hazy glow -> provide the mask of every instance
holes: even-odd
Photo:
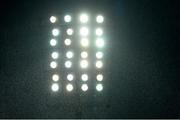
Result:
[[[102,48],[104,45],[104,40],[101,38],[97,38],[96,41],[96,46]]]
[[[82,38],[81,40],[81,44],[83,47],[87,47],[89,44],[89,40],[86,38]]]
[[[83,91],[87,91],[88,89],[88,85],[87,84],[83,84],[81,87],[81,88]]]
[[[55,28],[52,30],[52,35],[54,36],[58,36],[59,34],[59,29]]]
[[[103,34],[103,30],[101,28],[97,28],[96,30],[96,34],[97,36],[101,36]]]
[[[70,59],[71,58],[72,58],[74,54],[73,53],[72,51],[68,51],[66,54],[66,57]]]
[[[96,77],[97,81],[102,81],[103,79],[103,75],[102,74],[98,74]]]
[[[59,75],[57,74],[53,74],[52,79],[53,81],[57,82],[59,79]]]
[[[81,78],[83,81],[87,81],[88,79],[88,75],[87,74],[83,74],[82,73]]]
[[[102,68],[103,64],[102,61],[97,61],[96,64],[97,69],[98,68]]]
[[[72,19],[70,15],[65,15],[64,20],[66,22],[71,22],[71,18]]]
[[[84,27],[80,28],[80,35],[85,36],[87,36],[89,33],[89,31],[87,27]]]
[[[51,16],[50,18],[50,22],[53,23],[55,23],[57,19],[55,16]]]
[[[87,23],[89,18],[87,14],[81,14],[80,17],[80,22],[83,23]]]
[[[73,74],[68,74],[67,76],[67,80],[72,81],[74,78]]]
[[[100,52],[96,52],[96,58],[101,59],[103,57],[103,53],[99,51]]]
[[[84,51],[82,52],[81,53],[81,57],[83,58],[87,58],[88,57],[88,53]]]
[[[101,84],[97,84],[96,86],[96,90],[99,91],[99,92],[103,90],[103,85]]]
[[[57,83],[53,83],[51,87],[51,88],[53,92],[57,92],[59,89],[59,85]]]
[[[68,46],[71,45],[71,40],[69,39],[65,39],[64,43],[66,43],[64,44]]]
[[[70,92],[74,89],[73,88],[72,84],[67,84],[66,89],[68,89],[66,90]]]
[[[72,64],[72,62],[70,61],[66,61],[65,64],[66,69],[67,68],[71,68]]]
[[[104,19],[105,18],[101,15],[98,15],[96,18],[96,22],[99,23],[103,23]]]
[[[81,68],[87,68],[88,66],[88,61],[86,60],[81,60],[80,64]]]
[[[51,56],[53,59],[57,59],[59,56],[58,52],[53,52],[51,55]]]
[[[57,67],[57,62],[53,61],[50,63],[50,67],[54,69],[55,68]]]
[[[68,28],[66,32],[67,32],[68,35],[72,35],[73,33],[73,29],[69,28]]]
[[[51,39],[50,42],[51,47],[52,46],[56,46],[57,42],[55,39]]]

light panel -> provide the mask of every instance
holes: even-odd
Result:
[[[86,38],[82,38],[81,40],[81,44],[84,48],[85,47],[89,46],[89,40]]]
[[[89,19],[88,15],[84,13],[80,15],[80,22],[83,23],[87,23]]]
[[[88,53],[86,51],[82,51],[84,52],[81,52],[81,57],[84,59],[88,57]]]
[[[59,56],[58,52],[52,52],[51,56],[53,59],[57,59]]]
[[[66,69],[67,68],[71,68],[72,66],[72,62],[70,61],[66,61],[65,64]]]
[[[67,76],[67,80],[72,81],[74,78],[73,74],[68,74]]]
[[[54,36],[58,36],[59,34],[59,29],[55,28],[52,30],[52,35]]]
[[[96,58],[99,59],[103,58],[103,53],[99,51],[97,52],[96,53]]]
[[[69,93],[70,92],[73,90],[73,85],[71,84],[67,84],[66,89]]]
[[[96,18],[96,22],[99,23],[103,23],[104,19],[105,18],[101,15],[98,15]]]
[[[66,54],[66,57],[70,59],[71,57],[72,59],[74,55],[72,51],[68,51]]]
[[[53,83],[51,87],[51,88],[53,92],[57,92],[59,89],[59,85],[57,83]]]
[[[70,15],[65,15],[64,20],[64,21],[68,23],[71,22],[71,18],[72,19]]]
[[[96,45],[98,48],[102,48],[104,45],[104,40],[101,38],[97,38],[96,41]]]
[[[50,22],[53,23],[54,23],[58,20],[57,19],[55,16],[51,16],[50,18]]]
[[[96,86],[96,90],[99,91],[99,92],[103,90],[103,85],[101,84],[97,84]]]
[[[86,60],[81,60],[80,64],[81,68],[83,68],[84,69],[88,67],[88,61]]]
[[[104,31],[100,28],[97,28],[96,31],[96,35],[98,36],[102,36],[103,32]]]
[[[59,81],[59,75],[57,74],[53,74],[52,79],[52,80],[56,82]]]
[[[54,69],[57,67],[57,62],[53,61],[50,63],[50,67]]]
[[[66,47],[67,46],[71,45],[71,40],[69,39],[65,39],[64,44],[65,42]]]
[[[97,81],[102,81],[103,79],[103,75],[102,74],[98,74],[96,77]]]
[[[88,90],[88,85],[87,84],[83,84],[81,87],[81,88],[84,92]]]
[[[81,78],[83,81],[87,81],[88,79],[88,75],[87,74],[83,74],[82,73]]]
[[[68,35],[72,35],[74,31],[73,30],[72,28],[68,28],[66,32],[67,32]]]
[[[86,27],[81,27],[80,30],[80,35],[85,37],[86,36],[89,34],[89,29]]]
[[[50,42],[51,47],[52,46],[56,46],[57,42],[55,39],[51,39]]]
[[[103,66],[103,65],[102,61],[97,61],[96,64],[97,69],[98,68],[102,68]]]

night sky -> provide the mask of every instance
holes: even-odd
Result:
[[[0,1],[0,10],[1,16],[0,25],[1,29],[0,36],[0,112],[0,118],[180,118],[180,84],[179,80],[180,76],[179,65],[179,54],[178,50],[179,46],[178,29],[179,28],[178,9],[180,2],[168,0],[78,0],[54,0],[34,1],[28,0],[12,2],[7,0]],[[93,14],[100,12],[105,16],[105,24],[107,41],[105,50],[106,54],[104,59],[106,67],[104,71],[106,76],[104,83],[104,90],[100,93],[90,91],[86,95],[79,92],[68,93],[66,92],[60,92],[57,94],[53,94],[50,88],[49,52],[49,34],[50,28],[49,17],[53,14],[79,13],[85,10]]]

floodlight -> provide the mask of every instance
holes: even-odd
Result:
[[[80,22],[83,23],[87,23],[89,18],[87,14],[81,14],[80,17]]]
[[[81,88],[84,92],[88,90],[88,85],[87,84],[83,84],[81,87]]]
[[[52,46],[56,46],[57,42],[55,39],[51,39],[50,42],[51,47]]]
[[[64,20],[66,22],[71,22],[71,18],[72,19],[70,15],[65,15]]]
[[[82,38],[81,40],[81,44],[83,47],[87,47],[89,44],[89,40],[86,38]]]
[[[97,59],[101,59],[103,57],[103,53],[99,51],[97,52],[96,53],[96,57]]]
[[[73,33],[73,29],[72,28],[68,28],[66,32],[67,32],[68,35],[72,35]]]
[[[57,62],[53,61],[50,63],[50,67],[54,69],[57,67]]]
[[[55,23],[57,19],[55,16],[51,16],[50,18],[50,22],[53,23]]]
[[[73,85],[71,84],[67,84],[66,87],[67,91],[71,92],[73,89]]]
[[[57,92],[59,89],[59,85],[57,83],[53,83],[51,87],[51,88],[53,92]]]
[[[74,78],[73,74],[68,74],[67,76],[67,80],[72,81]]]
[[[102,81],[103,79],[103,75],[102,74],[98,74],[96,77],[97,81]]]
[[[70,59],[71,58],[72,58],[74,54],[73,53],[72,51],[68,51],[66,54],[66,57]]]
[[[81,78],[83,81],[87,81],[88,79],[88,75],[87,74],[83,74],[82,73]]]
[[[99,23],[103,23],[104,19],[105,18],[101,15],[98,15],[96,18],[96,22]]]
[[[67,68],[71,68],[72,64],[72,62],[70,61],[66,61],[65,64],[66,69]]]
[[[59,29],[55,28],[52,30],[52,35],[54,36],[58,36],[59,34]]]
[[[103,30],[101,28],[97,28],[96,30],[96,34],[97,36],[101,36],[103,34]]]
[[[69,39],[65,39],[64,43],[66,43],[64,44],[68,46],[71,45],[71,40]]]
[[[83,69],[88,67],[88,61],[86,60],[81,60],[80,65],[82,69],[83,67]]]
[[[51,56],[53,59],[57,59],[59,56],[58,52],[52,52]]]
[[[53,74],[52,79],[53,81],[57,82],[59,79],[59,75],[57,74]]]
[[[96,46],[100,48],[102,48],[104,45],[104,40],[101,38],[97,38],[96,41]]]
[[[101,84],[97,84],[96,86],[96,90],[99,91],[99,92],[103,90],[103,85]]]
[[[98,68],[102,68],[103,66],[103,65],[102,61],[97,61],[96,64],[97,69]]]
[[[82,51],[84,52],[81,52],[81,57],[83,58],[87,58],[88,57],[88,53],[86,51]]]
[[[80,35],[83,36],[87,36],[89,33],[89,31],[87,27],[81,27],[80,30]]]

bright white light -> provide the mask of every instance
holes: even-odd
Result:
[[[59,79],[59,75],[57,74],[53,74],[52,79],[53,81],[57,82]]]
[[[101,38],[97,38],[96,41],[96,46],[102,48],[104,45],[104,40]]]
[[[66,43],[64,44],[68,46],[71,45],[71,40],[69,39],[65,39],[64,43]]]
[[[51,47],[52,46],[56,46],[57,42],[55,39],[51,39],[50,42]]]
[[[69,15],[65,15],[64,20],[66,22],[71,22],[71,16]]]
[[[103,53],[99,51],[99,52],[96,53],[96,58],[101,59],[103,57]]]
[[[87,36],[89,33],[89,31],[87,27],[82,27],[80,30],[80,35],[85,36]]]
[[[89,18],[87,14],[81,14],[80,17],[80,22],[83,23],[87,23]]]
[[[97,61],[96,64],[97,69],[98,68],[102,68],[103,64],[102,61]]]
[[[88,61],[86,60],[81,60],[80,64],[81,68],[87,68],[88,66]]]
[[[73,53],[72,51],[68,51],[66,54],[66,57],[70,59],[71,58],[72,58],[74,54]]]
[[[88,90],[88,85],[87,84],[83,84],[81,87],[81,88],[84,92]]]
[[[67,32],[68,35],[72,35],[73,33],[73,29],[69,28],[68,28],[66,32]]]
[[[50,67],[54,69],[57,67],[57,62],[53,61],[50,63]]]
[[[72,81],[74,78],[73,74],[68,74],[67,76],[67,80]]]
[[[59,89],[59,85],[57,83],[53,83],[51,87],[51,88],[53,92],[57,92]]]
[[[97,36],[101,36],[103,34],[103,30],[101,28],[97,28],[96,30],[96,34]]]
[[[83,74],[82,73],[81,78],[83,81],[87,81],[88,79],[88,75],[87,74]]]
[[[51,16],[50,18],[50,22],[53,23],[55,23],[57,19],[55,16]]]
[[[73,88],[72,84],[67,84],[66,89],[68,89],[66,90],[70,92],[74,89]]]
[[[82,52],[81,53],[81,57],[83,58],[87,58],[88,57],[88,53],[84,51]]]
[[[103,75],[102,74],[98,74],[96,77],[97,81],[102,81],[103,79]]]
[[[104,19],[105,18],[101,15],[98,15],[96,18],[96,22],[99,23],[103,23]]]
[[[103,85],[101,84],[97,84],[96,86],[96,90],[99,91],[99,92],[103,90]]]
[[[89,44],[89,40],[86,38],[82,38],[81,40],[81,44],[83,47],[87,47]]]
[[[53,52],[51,55],[51,56],[53,59],[57,59],[59,56],[58,52]]]
[[[66,61],[65,64],[66,69],[67,68],[71,68],[72,64],[72,62],[70,61]]]
[[[55,28],[52,30],[52,35],[54,36],[58,36],[59,34],[59,29]]]

